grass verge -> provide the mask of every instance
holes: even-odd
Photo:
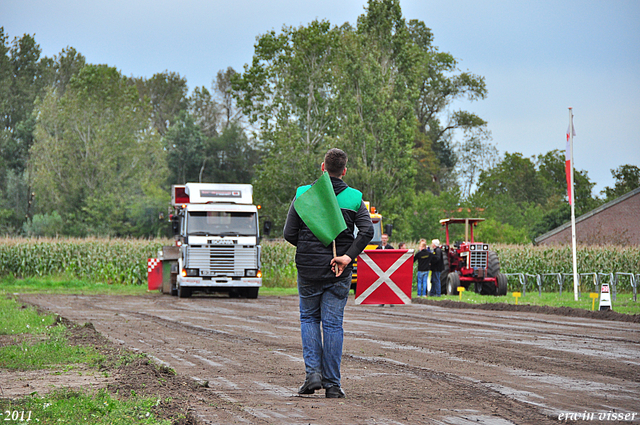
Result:
[[[152,409],[160,404],[160,399],[133,397],[121,400],[113,397],[107,390],[103,389],[89,392],[62,388],[43,396],[36,394],[17,400],[0,400],[0,419],[3,423],[28,422],[42,424],[107,424],[122,425],[137,424],[170,425],[173,421],[158,419]]]
[[[100,282],[94,282],[62,276],[55,276],[35,277],[20,279],[10,276],[4,278],[0,280],[0,290],[9,293],[33,293],[56,294],[94,294],[117,295],[141,295],[147,293],[147,285],[141,285],[107,284]]]
[[[543,292],[540,296],[537,292],[527,292],[525,295],[518,298],[518,305],[527,305],[557,307],[567,307],[588,310],[592,310],[593,306],[593,301],[588,292],[583,292],[576,302],[573,292],[553,293]],[[444,295],[440,297],[428,297],[432,300],[445,300],[460,301],[472,304],[495,303],[499,303],[516,304],[516,299],[513,295],[513,292],[509,292],[506,296],[492,296],[480,295],[471,291],[465,291],[461,295],[450,296]],[[640,314],[640,301],[633,301],[633,295],[629,293],[618,293],[615,301],[612,300],[612,306],[614,311],[625,314]],[[595,299],[595,310],[599,309],[599,299]],[[413,297],[417,296],[417,292],[413,292]]]
[[[45,370],[44,374],[60,375],[76,367],[98,371],[106,377],[110,363],[117,369],[139,360],[140,354],[125,352],[109,357],[95,344],[77,344],[69,342],[70,330],[56,316],[39,314],[34,308],[19,304],[15,299],[2,295],[0,300],[0,370],[15,377],[11,371]],[[46,424],[62,423],[77,424],[172,424],[171,420],[160,419],[154,412],[162,400],[157,397],[139,396],[133,390],[127,395],[113,394],[104,388],[90,390],[66,388],[58,388],[41,396],[35,391],[28,395],[15,399],[4,398],[4,391],[0,396],[0,422],[5,423],[28,422]],[[92,326],[78,327],[80,333],[95,332]]]

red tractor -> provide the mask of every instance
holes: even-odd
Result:
[[[486,295],[507,295],[507,277],[500,272],[500,263],[497,255],[494,251],[490,251],[488,244],[474,241],[473,229],[480,222],[485,220],[482,218],[447,218],[439,221],[446,228],[446,244],[443,249],[444,270],[441,275],[442,285],[446,285],[446,295],[458,295],[457,288],[461,286],[468,290],[472,282],[476,293]],[[456,242],[452,248],[449,243],[449,224],[465,224],[465,242]]]

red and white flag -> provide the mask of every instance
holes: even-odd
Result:
[[[566,137],[565,167],[567,186],[567,191],[569,203],[572,204],[572,182],[571,175],[572,171],[571,150],[571,137],[576,135],[572,120],[574,116],[572,116],[567,130]]]

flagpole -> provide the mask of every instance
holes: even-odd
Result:
[[[577,265],[576,242],[575,215],[575,201],[573,155],[573,136],[574,132],[573,123],[573,114],[572,107],[569,107],[569,116],[570,122],[569,126],[570,148],[570,191],[571,197],[570,201],[571,211],[572,247],[573,274],[574,290],[574,300],[578,302],[578,282]]]

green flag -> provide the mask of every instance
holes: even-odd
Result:
[[[294,207],[299,216],[317,238],[327,247],[347,226],[339,206],[329,175],[326,171],[316,182],[312,187],[302,194],[298,196],[294,203]]]

